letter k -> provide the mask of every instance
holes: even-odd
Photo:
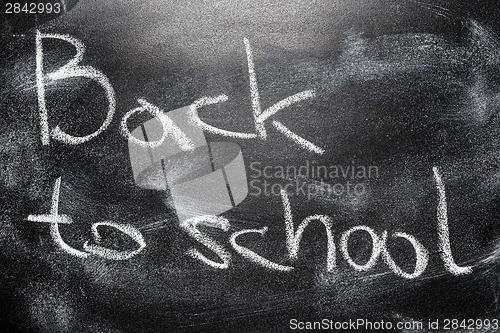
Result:
[[[248,38],[244,38],[245,49],[246,51],[249,75],[252,107],[256,133],[245,133],[229,131],[217,128],[206,123],[199,118],[197,111],[200,107],[227,101],[227,95],[220,95],[216,97],[204,97],[199,99],[192,104],[190,110],[190,117],[192,121],[206,131],[216,134],[232,137],[246,139],[259,138],[263,140],[267,139],[267,132],[265,126],[265,121],[270,117],[276,114],[281,110],[298,102],[315,96],[314,90],[306,90],[290,96],[279,101],[263,111],[261,105],[254,64],[253,57]],[[273,126],[280,132],[303,148],[320,155],[324,153],[324,149],[305,139],[290,130],[279,121],[272,121]]]

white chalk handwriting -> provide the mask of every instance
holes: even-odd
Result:
[[[28,221],[50,223],[52,240],[67,254],[82,258],[86,258],[92,254],[112,260],[124,260],[129,259],[140,253],[146,246],[145,240],[139,230],[130,225],[111,222],[103,222],[95,223],[91,226],[95,244],[91,244],[87,241],[83,245],[84,252],[71,247],[64,242],[59,231],[59,224],[69,224],[73,222],[70,216],[58,214],[59,197],[61,178],[57,178],[54,187],[50,214],[32,215],[27,216]],[[412,245],[416,258],[414,270],[409,273],[404,271],[396,264],[391,255],[388,246],[388,230],[383,231],[380,237],[375,230],[365,225],[358,225],[343,232],[340,238],[340,252],[348,264],[357,271],[368,271],[376,265],[380,257],[395,275],[408,279],[413,279],[422,275],[427,267],[429,255],[425,247],[413,236],[403,232],[395,232],[391,234],[392,238],[404,238]],[[336,270],[336,249],[334,237],[334,222],[332,217],[324,215],[312,215],[304,218],[295,231],[291,206],[287,192],[282,189],[281,193],[284,217],[284,228],[289,261],[293,262],[297,260],[303,233],[311,222],[317,221],[323,224],[326,230],[327,248],[326,269],[328,273]],[[186,254],[202,263],[217,269],[228,269],[231,264],[231,252],[218,242],[201,231],[199,226],[216,228],[228,233],[230,229],[230,221],[223,217],[210,215],[203,215],[188,219],[182,223],[181,227],[191,237],[205,247],[215,253],[221,262],[217,262],[208,258],[195,248],[189,249]],[[462,267],[456,264],[452,254],[447,217],[445,189],[438,168],[434,166],[433,171],[438,193],[437,218],[437,225],[438,235],[437,240],[440,256],[444,264],[445,269],[453,275],[468,274],[472,272],[472,266]],[[267,259],[246,247],[236,242],[237,238],[250,233],[265,235],[269,227],[264,227],[260,229],[246,229],[233,232],[229,239],[234,251],[255,264],[271,270],[285,272],[293,271],[294,267],[279,264]],[[140,246],[134,250],[119,251],[106,248],[99,245],[101,238],[98,232],[98,226],[106,226],[115,228],[133,239]],[[372,248],[371,255],[367,262],[363,264],[356,263],[352,258],[349,251],[349,238],[355,232],[365,232],[370,235]]]
[[[115,92],[108,78],[100,71],[92,67],[79,65],[83,58],[86,46],[79,40],[68,35],[43,33],[37,30],[36,37],[36,80],[40,121],[41,140],[43,145],[50,145],[50,138],[68,144],[82,144],[96,137],[106,130],[113,118],[116,104]],[[96,81],[104,90],[108,103],[108,110],[106,118],[98,130],[92,133],[81,137],[73,136],[63,132],[58,125],[51,132],[49,122],[49,115],[46,104],[46,87],[47,83],[74,77],[84,77]],[[306,90],[283,99],[262,111],[252,53],[249,41],[245,37],[244,41],[247,57],[252,107],[256,133],[240,133],[217,128],[204,122],[198,115],[198,109],[204,106],[228,101],[227,95],[220,95],[216,97],[201,97],[190,105],[190,118],[192,122],[208,132],[233,138],[250,139],[259,138],[266,141],[267,135],[265,124],[266,120],[280,111],[300,101],[314,97],[314,90]],[[152,147],[160,145],[166,138],[168,132],[179,142],[184,151],[193,148],[187,137],[165,113],[155,106],[140,98],[138,102],[141,106],[131,110],[124,115],[121,122],[121,134],[128,139],[139,141],[132,137],[127,126],[127,121],[129,117],[138,112],[148,111],[161,121],[164,133],[161,139],[153,143],[136,142],[140,144]],[[72,60],[54,72],[44,74],[44,61],[43,40],[48,38],[58,39],[71,44],[76,48],[76,54]],[[280,122],[275,120],[271,123],[280,132],[300,147],[314,153],[321,155],[325,150],[295,133]]]

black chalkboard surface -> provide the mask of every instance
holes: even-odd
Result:
[[[162,1],[46,0],[2,3],[0,50],[0,186],[1,190],[0,233],[0,326],[2,332],[277,332],[302,331],[403,332],[495,332],[499,330],[500,142],[500,5],[495,1],[294,1]]]

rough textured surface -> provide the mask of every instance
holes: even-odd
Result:
[[[496,2],[474,1],[459,5],[452,1],[148,1],[89,0],[68,3],[68,13],[38,26],[42,32],[69,34],[88,46],[82,63],[104,71],[117,93],[116,115],[104,134],[76,147],[54,142],[49,147],[41,145],[35,71],[35,30],[9,18],[2,29],[0,53],[0,204],[0,294],[4,300],[0,309],[0,324],[29,332],[287,332],[290,318],[302,320],[365,318],[376,320],[423,320],[442,318],[497,318],[499,302],[499,129],[500,6]],[[231,253],[231,267],[219,271],[185,254],[194,246],[213,261],[217,256],[189,237],[181,227],[164,193],[141,189],[134,185],[126,141],[120,133],[120,119],[143,98],[166,111],[185,106],[204,96],[228,95],[228,102],[199,110],[201,119],[219,128],[243,132],[254,131],[244,38],[251,42],[263,109],[302,90],[314,89],[315,97],[290,106],[275,116],[288,128],[325,149],[323,156],[304,150],[267,124],[268,139],[237,139],[209,134],[208,140],[237,142],[241,148],[249,178],[284,185],[292,181],[315,192],[289,196],[295,227],[307,216],[319,214],[331,216],[338,264],[333,272],[327,272],[325,226],[312,222],[303,235],[298,257],[293,263],[288,257],[281,195],[250,195],[241,204],[223,215],[230,221],[230,231],[200,227]],[[384,231],[408,233],[418,239],[429,252],[429,262],[423,274],[412,281],[396,276],[380,258],[373,268],[362,273],[348,265],[339,248],[342,233],[358,224],[371,227],[380,237]],[[48,214],[53,185],[62,176],[59,212],[71,216],[74,224],[59,226],[67,244],[81,250],[84,242],[92,238],[91,224],[102,221],[130,224],[141,231],[148,247],[129,261],[112,261],[93,256],[83,259],[68,255],[54,245],[47,224],[25,221],[28,214]],[[46,86],[50,124],[75,135],[85,135],[99,127],[105,116],[105,98],[97,84],[85,79],[58,80]],[[306,164],[324,166],[377,166],[377,177],[353,177],[366,190],[358,195],[326,195],[320,191],[321,179],[310,174],[289,179],[277,176],[251,178],[257,168]],[[438,196],[431,167],[438,166],[446,188],[451,244],[456,262],[473,267],[473,273],[456,277],[447,272],[439,255],[436,209]],[[241,235],[238,242],[274,262],[295,267],[286,274],[260,267],[234,252],[228,238],[235,230],[268,228],[266,235]],[[44,41],[46,72],[61,66],[73,57],[73,49],[63,42]],[[415,253],[405,240],[389,240],[392,257],[407,272],[415,266]],[[372,248],[368,234],[358,233],[349,240],[349,254],[358,263],[368,260]],[[102,228],[103,247],[131,250],[136,244],[117,230]],[[129,123],[144,121],[149,117],[143,114]],[[331,181],[345,183],[346,176]]]

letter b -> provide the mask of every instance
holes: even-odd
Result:
[[[37,30],[36,37],[36,79],[38,98],[38,104],[40,115],[41,139],[43,145],[49,145],[51,137],[59,141],[69,144],[80,144],[90,140],[103,132],[108,126],[111,123],[115,109],[115,93],[107,77],[100,71],[90,66],[79,66],[85,50],[85,45],[77,39],[67,35],[55,34],[45,34]],[[89,135],[78,137],[70,135],[64,132],[57,125],[49,134],[48,111],[47,113],[45,94],[45,79],[47,78],[55,81],[73,77],[84,77],[93,80],[101,86],[105,91],[108,102],[108,112],[105,120],[102,124],[99,129]],[[63,40],[75,46],[76,50],[76,54],[72,60],[58,70],[47,75],[44,75],[43,50],[42,40],[45,38],[51,38]]]

